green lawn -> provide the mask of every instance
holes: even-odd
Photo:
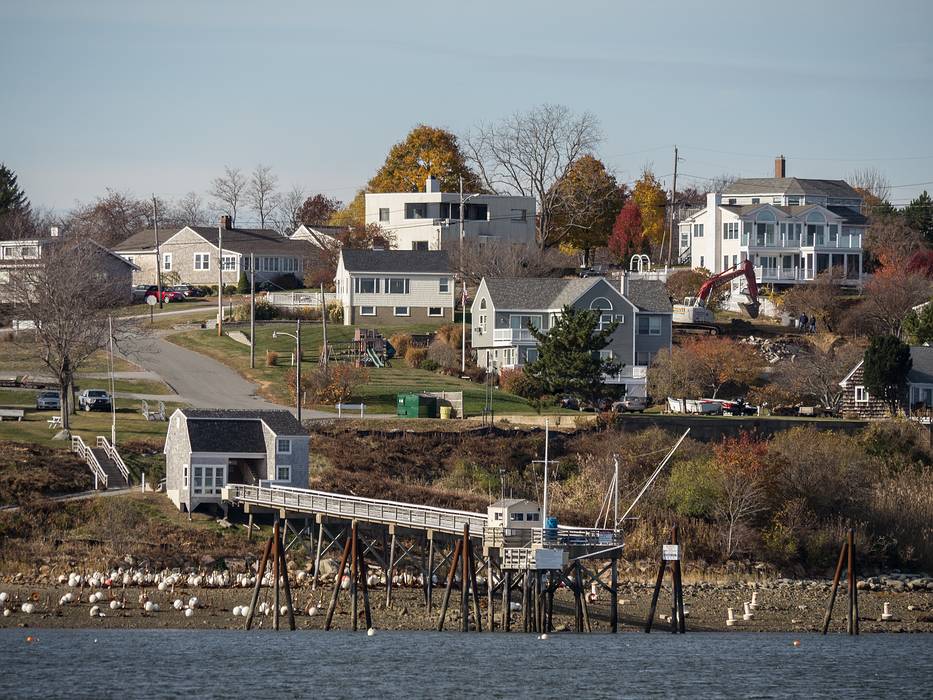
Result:
[[[286,404],[292,402],[285,381],[295,343],[293,339],[285,336],[271,338],[274,331],[294,332],[295,324],[265,323],[256,325],[256,369],[249,369],[249,348],[226,337],[219,337],[212,331],[189,331],[169,336],[168,340],[188,349],[203,353],[230,366],[261,387],[261,393],[273,401]],[[369,368],[370,382],[362,387],[351,402],[364,402],[375,413],[396,413],[396,393],[428,391],[464,391],[465,412],[470,416],[480,413],[485,403],[485,390],[483,385],[435,373],[407,367],[402,359],[395,358],[389,368]],[[322,342],[322,330],[319,323],[302,323],[303,366],[311,367],[317,362]],[[519,397],[496,391],[494,401],[495,413],[534,414],[535,409]],[[383,326],[377,329],[389,338],[394,332],[421,333],[435,330],[438,324],[408,324],[393,326]],[[355,328],[341,325],[328,325],[328,343],[337,343],[352,340]],[[279,352],[278,367],[266,366],[266,350]],[[242,331],[248,335],[248,326],[227,326]],[[331,410],[333,406],[320,406]]]
[[[5,339],[0,344],[0,372],[13,372],[21,374],[40,374],[47,375],[51,373],[40,359],[41,347],[30,341],[26,333],[20,333],[14,343]],[[109,357],[107,352],[101,351],[94,354],[84,363],[79,367],[79,373],[96,373],[109,371]],[[118,357],[114,357],[114,371],[136,371],[141,369],[130,362]]]

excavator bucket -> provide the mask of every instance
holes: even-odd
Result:
[[[758,317],[760,308],[760,303],[756,302],[751,302],[747,303],[739,303],[739,306],[747,313],[750,318],[755,319]]]

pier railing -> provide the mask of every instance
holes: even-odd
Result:
[[[429,529],[454,534],[462,533],[464,525],[468,525],[473,536],[480,537],[487,522],[486,514],[368,498],[283,486],[254,486],[233,483],[221,489],[223,501],[246,504],[270,508],[282,508],[299,513],[320,514],[340,518],[392,525],[425,530]]]
[[[534,545],[553,546],[609,546],[623,544],[623,532],[619,530],[592,528],[580,528],[560,526],[556,528],[548,528],[536,529],[532,531],[532,541]]]

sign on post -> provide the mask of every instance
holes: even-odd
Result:
[[[664,544],[662,550],[662,557],[663,561],[680,561],[680,545],[672,544]]]

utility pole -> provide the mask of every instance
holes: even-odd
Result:
[[[672,190],[671,205],[671,209],[668,248],[668,258],[667,263],[670,267],[672,259],[672,249],[674,233],[674,224],[676,209],[676,192],[678,161],[678,149],[676,145],[674,147],[674,164]]]
[[[223,274],[223,260],[222,233],[225,223],[225,219],[221,217],[218,227],[218,252],[219,250],[217,265],[218,263],[218,307],[217,330],[217,335],[222,337],[223,331],[222,327],[223,325]]]
[[[327,325],[326,321],[327,311],[325,300],[323,282],[320,286],[321,292],[322,320],[322,341],[323,345],[322,352],[322,364],[326,367],[328,363],[327,329]]]
[[[301,321],[299,317],[296,321],[296,389],[297,419],[300,424],[302,418],[301,411],[302,407],[301,394]]]
[[[158,218],[157,201],[154,193],[152,197],[153,207],[153,220],[155,237],[156,257],[156,266],[159,308],[163,308],[162,280],[161,278],[162,262],[160,250],[160,245],[158,223]]]
[[[249,260],[250,268],[250,365],[251,369],[255,369],[255,256],[251,251]]]
[[[116,446],[116,404],[115,391],[114,368],[113,341],[114,341],[113,332],[112,315],[108,316],[109,338],[109,358],[111,401],[112,424],[111,427],[111,445],[115,450]]]
[[[461,376],[465,375],[466,343],[466,335],[465,330],[466,326],[465,321],[465,317],[467,293],[465,279],[462,280],[461,311],[461,339],[462,351],[461,372]]]

